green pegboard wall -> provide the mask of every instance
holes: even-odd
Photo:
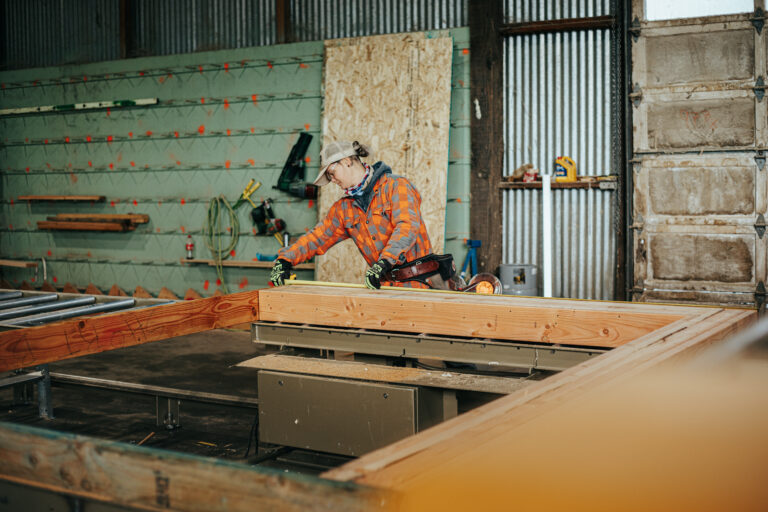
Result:
[[[24,280],[40,286],[43,278],[42,259],[48,281],[60,286],[68,281],[83,289],[89,282],[106,291],[115,284],[130,293],[140,285],[156,295],[163,285],[181,297],[189,287],[206,297],[217,289],[217,274],[211,266],[181,264],[187,235],[191,235],[196,245],[195,258],[211,258],[201,236],[209,199],[222,193],[233,202],[251,178],[263,183],[252,199],[274,198],[276,215],[286,221],[289,232],[299,235],[316,224],[317,216],[315,205],[271,189],[300,131],[308,131],[314,138],[308,152],[307,177],[310,181],[318,171],[322,97],[322,42],[316,42],[148,58],[0,73],[0,108],[158,97],[158,105],[0,117],[2,180],[0,186],[0,258],[41,261],[38,270],[2,268],[2,277],[17,286]],[[453,30],[454,44],[446,244],[460,265],[464,257],[463,239],[469,237],[469,62],[467,29]],[[37,230],[37,222],[57,213],[132,213],[148,213],[151,221],[128,233],[96,233]],[[240,240],[231,259],[250,260],[258,253],[274,255],[279,247],[274,237],[255,237],[248,206],[239,208]],[[269,279],[267,269],[226,267],[223,275],[229,291],[264,287]],[[75,195],[92,194],[107,196],[105,203],[18,202],[18,195]],[[312,271],[298,271],[299,279],[312,279]]]

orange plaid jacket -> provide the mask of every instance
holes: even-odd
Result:
[[[373,175],[363,194],[355,197],[346,196],[335,202],[324,219],[289,247],[280,249],[278,256],[294,265],[308,260],[317,254],[322,255],[335,244],[351,237],[367,263],[371,265],[384,258],[395,266],[431,254],[432,250],[428,234],[420,212],[421,199],[418,192],[406,178],[394,175],[386,164],[379,162],[373,166]],[[395,283],[385,282],[399,286],[427,287],[417,282]]]

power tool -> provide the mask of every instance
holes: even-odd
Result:
[[[280,233],[285,230],[286,224],[282,219],[276,218],[272,206],[272,199],[266,199],[257,207],[251,211],[251,216],[253,221],[257,228],[259,235],[272,235],[277,239],[281,246],[283,245],[283,240]]]
[[[287,160],[278,179],[278,183],[272,188],[277,189],[303,199],[313,199],[317,197],[317,191],[318,187],[314,184],[305,182],[305,167],[304,160],[307,150],[312,139],[311,135],[305,132],[301,132],[298,140],[291,150]]]

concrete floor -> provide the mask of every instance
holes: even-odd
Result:
[[[104,390],[54,385],[52,392],[55,418],[51,421],[39,418],[36,404],[14,405],[12,389],[0,390],[0,421],[24,423],[61,431],[136,444],[155,432],[143,445],[151,447],[225,459],[247,463],[245,456],[256,413],[255,409],[183,402],[180,409],[182,428],[172,431],[156,426],[155,397]],[[214,330],[68,360],[50,364],[50,371],[54,372],[189,390],[256,398],[256,369],[234,367],[237,363],[262,354],[260,346],[251,342],[249,331]],[[272,467],[316,473],[344,461],[340,458],[310,456],[295,450],[282,456],[280,460],[261,463]],[[250,447],[250,457],[255,456],[256,444],[254,439]]]

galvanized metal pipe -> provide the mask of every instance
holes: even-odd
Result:
[[[58,295],[54,293],[42,295],[30,296],[15,300],[11,300],[0,302],[0,309],[7,309],[30,305],[48,302],[57,301]]]
[[[96,298],[92,296],[87,296],[53,302],[40,305],[36,305],[20,309],[16,309],[0,312],[0,320],[16,318],[52,311],[92,304],[96,302]]]
[[[13,291],[11,292],[0,292],[0,301],[8,300],[13,299],[20,298],[23,296],[22,292],[18,291]]]
[[[23,318],[4,323],[8,325],[16,325],[23,326],[38,325],[52,322],[60,320],[85,315],[116,310],[129,308],[135,305],[135,299],[130,298],[107,302],[93,305],[55,312],[44,315],[39,315],[32,318]]]

